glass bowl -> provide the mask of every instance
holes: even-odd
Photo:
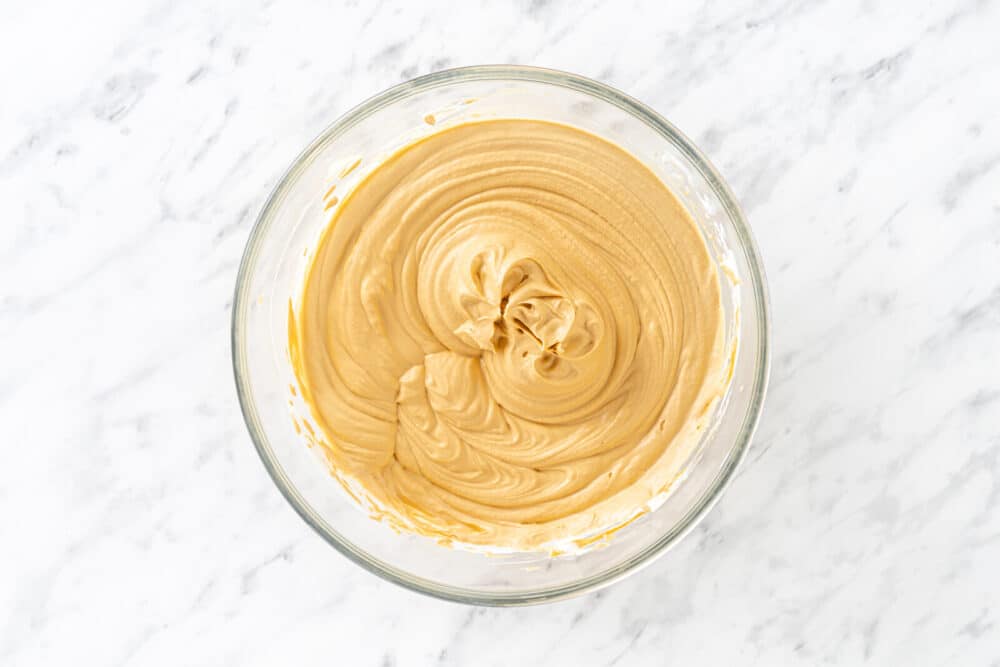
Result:
[[[607,585],[646,565],[685,535],[718,499],[746,452],[761,410],[768,374],[768,312],[765,280],[759,255],[741,210],[723,180],[694,145],[656,112],[606,85],[568,73],[527,67],[485,66],[447,70],[405,82],[366,101],[337,120],[298,157],[268,199],[250,235],[237,278],[232,325],[232,353],[239,400],[253,442],[276,485],[302,518],[337,550],[366,569],[407,588],[444,599],[483,605],[513,605],[552,601]],[[344,492],[315,448],[308,447],[300,427],[311,428],[307,410],[295,393],[295,380],[288,358],[289,317],[303,279],[310,251],[328,220],[323,194],[334,181],[340,197],[386,156],[419,137],[454,123],[493,117],[542,119],[573,125],[619,144],[648,165],[680,198],[700,228],[717,263],[723,297],[727,341],[737,350],[733,380],[684,476],[659,507],[619,530],[610,540],[576,554],[520,553],[492,555],[445,547],[425,537],[397,533],[367,515]]]

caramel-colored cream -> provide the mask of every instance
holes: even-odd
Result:
[[[372,170],[343,200],[316,247],[291,332],[292,361],[321,442],[337,476],[394,527],[454,543],[527,551],[610,531],[641,514],[680,477],[727,382],[718,273],[699,230],[676,198],[648,168],[620,147],[578,129],[549,122],[507,119],[468,123],[444,129],[403,148]]]

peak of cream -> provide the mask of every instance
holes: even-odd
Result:
[[[700,232],[678,200],[650,170],[622,148],[576,128],[542,121],[506,119],[468,123],[444,129],[405,147],[376,167],[345,197],[319,242],[307,274],[293,332],[295,373],[333,469],[396,527],[454,543],[528,551],[613,529],[634,518],[684,472],[715,402],[726,390],[723,320],[717,271]]]

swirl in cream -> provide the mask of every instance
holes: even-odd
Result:
[[[712,407],[726,387],[720,291],[716,269],[701,234],[677,199],[649,169],[622,148],[576,128],[540,121],[505,119],[462,124],[437,132],[399,150],[372,171],[345,198],[319,242],[307,275],[293,333],[293,366],[332,467],[397,527],[444,540],[493,547],[532,549],[614,528],[637,515],[683,472]]]

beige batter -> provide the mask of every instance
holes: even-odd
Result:
[[[610,531],[640,514],[681,475],[714,404],[728,385],[718,275],[700,232],[676,198],[650,170],[623,149],[581,130],[547,122],[509,119],[469,123],[445,129],[403,148],[376,168],[346,196],[317,246],[290,335],[293,365],[325,451],[336,474],[395,527],[454,543],[533,550]]]

